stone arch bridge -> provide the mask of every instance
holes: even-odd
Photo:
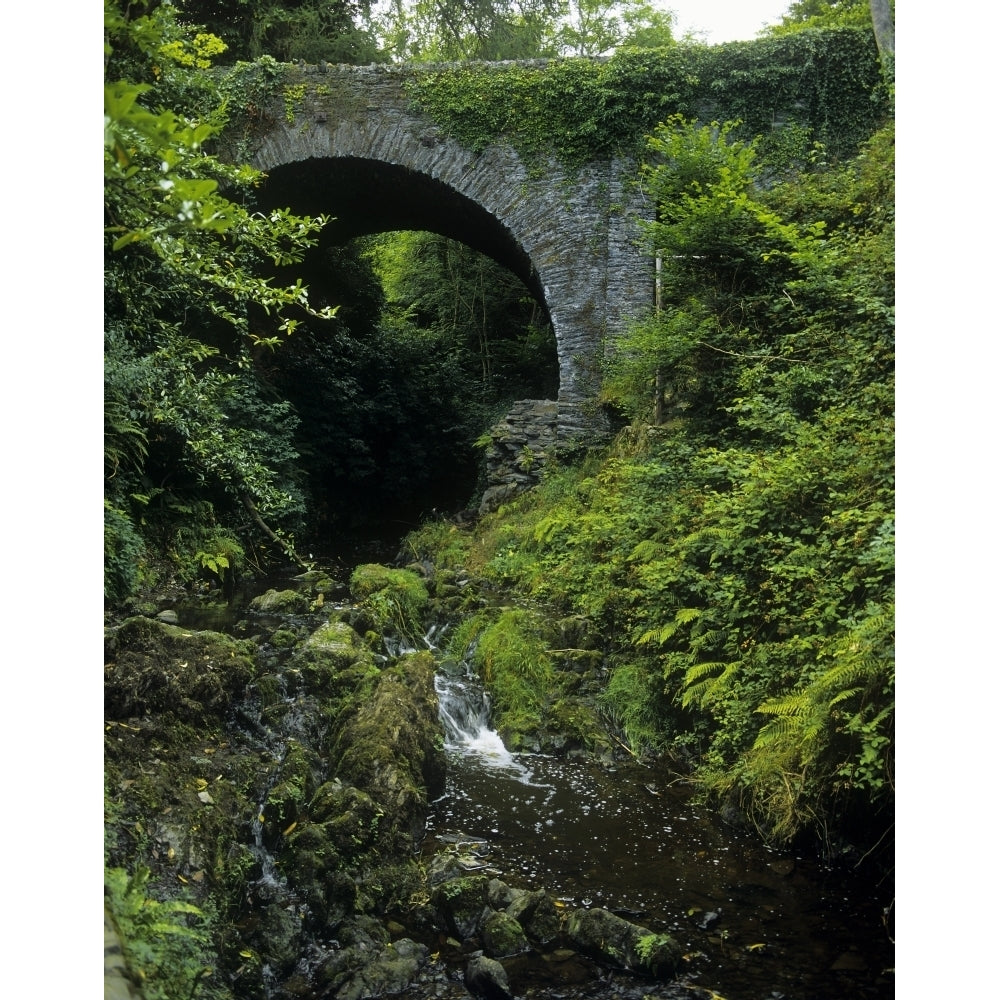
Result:
[[[461,241],[506,266],[524,282],[552,322],[557,347],[560,379],[557,413],[560,439],[594,433],[594,414],[585,404],[595,398],[599,384],[598,363],[607,342],[620,333],[629,317],[651,306],[653,293],[650,261],[640,252],[637,220],[651,214],[651,208],[627,182],[629,163],[610,158],[570,170],[554,161],[528,166],[511,145],[497,144],[480,153],[470,151],[426,117],[414,111],[405,83],[421,70],[415,66],[284,66],[281,91],[297,97],[292,103],[277,94],[261,116],[267,124],[254,130],[248,161],[269,174],[269,183],[295,198],[295,211],[330,214],[335,239],[405,229],[427,230]]]
[[[280,82],[256,110],[252,124],[241,138],[235,130],[222,138],[230,153],[268,173],[269,183],[296,212],[331,215],[335,241],[392,230],[427,230],[461,241],[493,258],[521,278],[550,318],[557,345],[560,380],[557,400],[518,403],[493,435],[491,478],[498,494],[513,492],[536,477],[550,448],[592,441],[606,426],[595,403],[600,387],[600,361],[630,320],[653,307],[653,263],[640,247],[640,220],[651,218],[654,208],[634,182],[635,163],[609,155],[578,168],[567,168],[554,157],[526,164],[513,146],[502,140],[480,152],[471,151],[413,105],[410,85],[419,74],[448,68],[424,65],[280,66]],[[764,61],[778,59],[777,73],[790,82],[780,102],[775,92],[765,99],[756,130],[779,127],[785,115],[794,120],[823,118],[826,132],[848,127],[829,120],[828,99],[817,94],[854,89],[864,93],[864,105],[872,107],[873,80],[840,67],[845,41],[836,39],[821,60],[815,42],[801,37],[774,43],[793,46],[789,53],[746,51],[746,67],[703,82],[701,93],[718,93],[705,106],[695,105],[702,120],[733,117],[731,108],[718,106],[718,98],[745,108],[746,81]],[[862,39],[871,51],[872,74],[878,75],[874,45]],[[524,462],[526,448],[543,461]],[[507,64],[479,64],[500,72]]]

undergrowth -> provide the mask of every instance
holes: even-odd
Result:
[[[786,843],[809,831],[822,836],[861,815],[873,840],[892,823],[894,788],[894,716],[893,127],[887,123],[854,161],[836,170],[822,165],[763,192],[755,183],[755,145],[726,142],[727,129],[697,126],[676,117],[655,136],[648,187],[665,206],[649,231],[650,245],[673,253],[664,260],[662,312],[628,334],[611,357],[604,382],[606,399],[633,419],[612,444],[579,464],[548,467],[540,486],[482,520],[464,544],[466,564],[495,585],[552,615],[579,616],[602,641],[608,673],[599,704],[634,752],[675,750],[692,760],[703,793],[738,805],[769,842]],[[549,674],[537,651],[526,654],[528,611],[507,611],[477,629],[484,677],[508,703],[533,711]],[[654,424],[653,384],[663,386],[662,417]]]

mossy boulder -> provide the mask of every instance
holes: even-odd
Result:
[[[311,601],[308,596],[292,589],[279,591],[272,589],[253,599],[250,603],[251,610],[273,615],[290,614],[304,614],[310,610]]]
[[[255,646],[250,641],[240,640],[215,632],[196,632],[144,617],[127,619],[116,631],[108,648],[115,658],[105,666],[105,713],[111,719],[124,719],[149,713],[169,712],[179,718],[197,720],[208,714],[218,717],[225,714],[235,698],[241,696],[258,671]]]
[[[334,591],[337,586],[336,582],[329,574],[322,570],[310,570],[293,578],[298,585],[313,594],[328,594]]]
[[[366,916],[357,916],[345,920],[335,929],[340,947],[326,958],[318,968],[315,975],[316,995],[344,1000],[360,1000],[367,997],[379,997],[401,993],[428,962],[428,948],[405,937],[391,944],[387,929],[376,919]]]
[[[378,676],[379,670],[372,653],[351,625],[338,619],[317,628],[294,653],[289,663],[289,673],[300,681],[305,692],[334,698],[346,692],[361,698]]]
[[[462,939],[470,938],[479,933],[483,920],[491,911],[489,905],[489,877],[484,875],[471,875],[438,883],[431,892],[431,903],[438,913],[441,922],[449,932]]]
[[[342,750],[337,771],[342,780],[365,789],[384,808],[387,826],[400,838],[395,850],[404,851],[422,836],[427,802],[443,792],[446,766],[434,681],[435,664],[432,656],[425,652],[405,656],[394,666],[382,672],[373,693],[345,726],[338,743]]]
[[[474,955],[468,963],[464,975],[465,986],[471,995],[482,1000],[513,1000],[506,971],[501,963],[484,955]]]
[[[276,770],[263,804],[264,825],[268,842],[274,843],[278,836],[292,824],[298,822],[305,810],[306,801],[311,789],[312,772],[318,763],[316,754],[294,739],[289,739],[286,744],[284,756]]]
[[[667,978],[674,974],[681,961],[681,948],[673,938],[664,934],[654,934],[646,928],[632,923],[602,908],[577,909],[570,915],[566,928],[567,937],[574,947],[601,962],[619,968],[660,978]]]
[[[526,953],[531,949],[524,930],[518,921],[506,913],[493,911],[483,921],[481,933],[484,951],[491,957],[498,959],[507,958]]]
[[[532,892],[526,891],[518,893],[506,909],[506,914],[521,925],[531,940],[544,947],[550,945],[558,938],[561,928],[561,919],[553,900],[544,890],[540,889]]]
[[[286,629],[277,629],[270,637],[270,644],[277,649],[292,649],[299,643],[300,639],[296,632]]]
[[[423,634],[423,622],[429,605],[430,597],[423,579],[411,570],[390,568],[379,564],[362,564],[355,569],[350,578],[350,594],[357,603],[364,619],[363,627],[380,634],[395,634],[414,641]]]
[[[389,996],[403,992],[412,982],[427,963],[429,952],[428,948],[407,938],[403,938],[393,943],[386,944],[374,956],[369,953],[362,953],[364,964],[347,975],[337,987],[335,995],[338,1000],[363,1000],[367,998]]]

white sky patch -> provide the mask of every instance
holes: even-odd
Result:
[[[675,37],[680,38],[687,32],[697,33],[700,39],[712,45],[730,41],[754,39],[762,26],[778,24],[790,5],[791,0],[662,0],[662,7],[676,13]]]

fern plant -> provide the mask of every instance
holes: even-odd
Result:
[[[105,903],[122,935],[123,951],[128,968],[141,981],[144,1000],[176,1000],[197,996],[222,1000],[230,995],[227,991],[212,984],[210,978],[215,971],[209,963],[211,952],[210,923],[205,913],[193,904],[183,900],[158,901],[148,895],[150,871],[140,866],[132,875],[120,868],[105,869]]]
[[[787,841],[806,823],[814,821],[835,794],[862,794],[876,803],[893,791],[894,781],[892,730],[894,718],[894,678],[892,608],[870,607],[866,615],[820,650],[819,657],[830,662],[806,684],[794,692],[764,701],[756,710],[768,719],[751,748],[727,779],[718,782],[718,791],[740,788],[744,805],[772,840]]]

